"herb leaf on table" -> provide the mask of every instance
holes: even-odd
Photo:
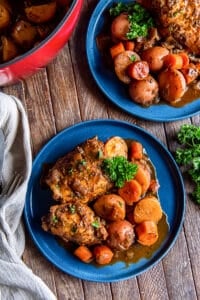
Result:
[[[195,185],[195,188],[192,194],[193,198],[196,203],[200,205],[200,127],[195,125],[189,124],[186,124],[182,125],[177,135],[178,142],[182,146],[176,150],[175,154],[175,158],[178,164],[186,168],[187,172],[190,176]]]

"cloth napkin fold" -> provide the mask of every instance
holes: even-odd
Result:
[[[51,291],[40,278],[33,273],[23,262],[21,258],[25,247],[25,237],[21,218],[25,201],[26,189],[32,166],[32,159],[30,143],[30,135],[28,121],[23,107],[20,101],[15,97],[0,93],[0,127],[3,131],[5,138],[5,151],[3,167],[3,181],[4,189],[8,186],[11,181],[20,174],[21,176],[21,182],[9,196],[0,195],[0,299],[9,300],[47,300],[55,300],[56,298]]]

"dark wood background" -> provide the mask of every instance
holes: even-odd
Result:
[[[84,5],[78,25],[71,39],[53,62],[33,76],[12,86],[1,88],[3,92],[14,95],[21,100],[27,112],[30,126],[33,156],[37,153],[46,142],[58,132],[67,127],[81,121],[105,118],[124,120],[142,127],[157,137],[173,152],[177,145],[174,137],[183,123],[189,123],[200,124],[200,115],[180,121],[165,123],[155,123],[135,118],[120,110],[108,101],[95,84],[88,67],[85,52],[85,37],[90,16],[98,1],[94,0],[84,1]],[[200,299],[200,210],[191,200],[189,195],[191,191],[190,183],[184,177],[187,200],[186,214],[183,228],[175,245],[165,258],[157,265],[147,272],[135,278],[115,283],[98,283],[79,280],[60,271],[45,259],[34,245],[27,232],[26,249],[23,256],[25,263],[32,269],[34,273],[41,277],[55,294],[59,300],[102,300],[111,299],[120,300],[124,299],[131,300],[171,300],[186,299],[191,300]]]

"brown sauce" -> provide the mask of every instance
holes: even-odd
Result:
[[[151,246],[143,246],[137,242],[132,245],[127,251],[121,252],[115,252],[114,258],[113,259],[111,263],[112,264],[116,263],[117,261],[121,261],[125,263],[127,266],[131,263],[135,263],[139,261],[139,260],[143,258],[150,259],[154,252],[159,249],[165,239],[167,235],[169,230],[169,226],[167,222],[167,218],[165,214],[163,214],[163,218],[159,221],[158,225],[158,229],[159,237],[156,243]]]
[[[195,89],[193,86],[189,86],[187,90],[180,100],[172,104],[170,104],[174,107],[182,107],[194,101],[199,98],[200,98],[200,91],[199,89]]]

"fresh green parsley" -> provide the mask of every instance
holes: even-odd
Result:
[[[102,166],[103,170],[108,176],[115,184],[116,187],[122,187],[126,181],[133,179],[137,171],[137,165],[133,163],[128,161],[125,157],[121,156],[116,156],[116,157],[104,159]]]
[[[58,221],[58,218],[54,215],[53,214],[52,221],[55,225]]]
[[[195,188],[192,194],[193,196],[194,201],[198,204],[200,204],[200,127],[190,124],[186,124],[182,125],[177,135],[178,142],[182,146],[178,148],[177,149],[175,153],[175,158],[177,162],[180,166],[185,167],[186,171],[191,177],[191,178],[195,185]]]
[[[109,12],[111,16],[115,17],[122,13],[123,12],[128,13],[128,17],[130,24],[130,28],[128,33],[127,34],[127,38],[130,40],[134,39],[138,37],[147,37],[149,28],[154,27],[154,21],[149,12],[139,4],[137,3],[132,3],[126,4],[122,3],[118,3],[114,5],[114,6],[110,8]]]
[[[76,206],[73,204],[69,204],[69,210],[71,214],[74,214],[76,211]]]
[[[135,55],[131,55],[130,58],[130,59],[132,62],[136,61],[136,56]]]
[[[98,220],[97,219],[92,222],[92,226],[95,228],[99,228],[100,226],[100,224]]]

